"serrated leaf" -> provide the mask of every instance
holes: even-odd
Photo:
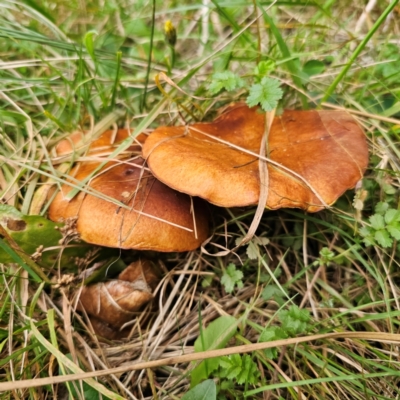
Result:
[[[257,244],[266,246],[267,245],[270,243],[270,239],[266,237],[255,237],[254,241],[257,243]]]
[[[227,357],[228,359],[229,364],[225,368],[224,375],[227,379],[231,379],[231,380],[237,377],[240,373],[242,369],[242,359],[240,355],[238,354],[234,354],[232,355]]]
[[[387,210],[384,217],[386,224],[392,224],[392,222],[396,222],[400,220],[400,210],[392,209],[388,209],[390,210]]]
[[[211,94],[216,94],[223,89],[228,91],[232,91],[236,89],[244,86],[244,82],[239,76],[234,73],[230,71],[225,71],[223,72],[217,72],[212,75],[212,81],[209,86],[209,90]]]
[[[380,229],[382,230],[377,230],[374,235],[374,238],[377,243],[381,246],[385,248],[390,247],[392,246],[393,242],[392,238],[390,236],[388,231],[384,229]]]
[[[270,111],[277,107],[278,101],[283,97],[283,92],[280,87],[280,82],[272,78],[264,77],[260,83],[252,85],[250,88],[249,95],[246,100],[246,103],[251,107],[255,106],[259,104],[264,111]]]
[[[386,202],[378,202],[375,207],[375,213],[382,214],[384,214],[389,208],[389,204]]]
[[[223,284],[226,292],[228,293],[232,293],[236,284],[239,288],[243,286],[243,282],[240,280],[244,277],[242,271],[237,270],[235,265],[231,263],[230,263],[223,273],[221,280],[221,284]]]
[[[243,383],[254,384],[259,382],[260,371],[259,370],[256,363],[252,359],[250,355],[246,354],[242,356],[241,364],[241,368],[239,373],[236,378],[238,384],[245,384]]]
[[[372,236],[368,236],[364,238],[363,241],[366,247],[370,246],[375,245],[375,242]]]
[[[371,228],[367,227],[363,227],[361,228],[360,228],[359,232],[361,236],[366,237],[371,235],[373,231]]]
[[[259,77],[259,81],[260,80],[266,75],[267,75],[274,70],[275,70],[276,65],[274,61],[270,60],[266,60],[268,61],[263,61],[259,62],[255,69],[254,74]]]
[[[236,246],[239,246],[244,237],[245,236],[239,236],[239,237],[235,239],[235,242]]]
[[[308,325],[311,319],[309,311],[305,309],[301,309],[295,305],[291,305],[288,310],[283,310],[278,313],[278,317],[282,324],[282,328],[285,332],[291,336],[295,336],[296,334],[303,333],[307,331]]]
[[[400,239],[400,227],[399,225],[393,226],[395,225],[388,225],[387,228],[387,230],[391,236],[393,238],[399,241]]]
[[[259,342],[267,342],[276,340],[285,339],[287,338],[287,334],[281,328],[277,327],[266,327],[262,333],[261,333],[259,338]],[[278,352],[277,348],[270,348],[264,350],[264,354],[265,354],[267,358],[274,359],[277,357]]]
[[[259,255],[258,246],[252,241],[250,241],[247,246],[246,253],[249,259],[253,260],[258,259]]]
[[[223,316],[210,323],[201,333],[194,343],[194,348],[196,352],[219,349],[225,347],[228,342],[235,334],[239,322],[236,318],[229,316]],[[196,385],[204,379],[208,378],[209,374],[219,367],[219,358],[214,358],[212,359],[204,360],[193,369],[191,375],[191,385],[192,387]]]
[[[384,229],[385,227],[385,223],[384,218],[382,215],[378,214],[373,214],[369,219],[370,222],[373,228],[376,230]]]
[[[278,286],[274,285],[268,285],[266,286],[265,286],[261,294],[261,295],[264,300],[268,300],[274,298],[278,298],[276,297],[282,298],[283,295],[281,290],[280,290]]]
[[[187,393],[182,396],[181,400],[216,400],[216,386],[214,380],[208,379],[192,388]]]

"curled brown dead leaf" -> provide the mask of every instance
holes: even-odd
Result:
[[[119,274],[118,278],[105,282],[100,282],[92,285],[81,287],[74,294],[74,301],[76,301],[78,310],[86,312],[90,318],[95,333],[102,337],[113,339],[123,336],[126,331],[121,330],[124,324],[134,319],[136,313],[142,309],[153,297],[153,292],[159,281],[159,275],[157,269],[148,261],[140,260],[130,264],[126,269]]]

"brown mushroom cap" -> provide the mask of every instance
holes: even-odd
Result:
[[[258,156],[231,147],[201,133],[203,132],[258,155],[262,137],[265,131],[265,115],[257,108],[250,108],[242,103],[231,107],[213,122],[192,124],[188,127],[158,127],[147,139],[142,150],[151,170],[156,177],[169,186],[179,191],[195,196],[201,197],[219,206],[230,207],[254,205],[258,203],[260,191]],[[267,156],[287,169],[268,163],[269,179],[269,189],[266,207],[273,209],[285,207],[299,207],[311,212],[318,211],[324,207],[324,203],[331,204],[348,189],[354,187],[363,174],[368,162],[368,151],[365,135],[352,116],[342,111],[285,111],[282,115],[274,119],[268,138]],[[292,171],[300,176],[295,176]]]
[[[60,191],[55,198],[49,208],[49,217],[54,221],[58,221],[77,216],[77,230],[85,242],[106,246],[127,249],[134,249],[164,251],[187,251],[195,249],[208,237],[208,216],[203,202],[199,199],[193,199],[194,216],[192,212],[192,203],[189,196],[175,191],[157,180],[145,166],[143,158],[135,157],[121,161],[109,161],[91,180],[87,189],[96,191],[92,194],[88,194],[82,191],[70,201],[65,200],[65,195],[71,191],[71,185],[63,185]],[[69,174],[77,181],[82,181],[98,167],[101,163],[92,161],[87,163],[79,163]],[[125,204],[129,209],[120,206],[110,201],[99,198],[96,192],[118,201]]]

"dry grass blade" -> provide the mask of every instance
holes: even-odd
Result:
[[[202,360],[218,357],[245,353],[277,347],[292,345],[320,340],[341,339],[358,339],[374,341],[379,341],[387,343],[400,344],[400,334],[396,334],[375,332],[340,332],[334,333],[320,334],[274,341],[270,342],[258,343],[202,352],[182,355],[153,361],[141,362],[127,366],[112,368],[106,370],[72,374],[71,375],[48,378],[40,378],[15,382],[0,383],[0,391],[33,387],[77,380],[84,380],[111,374],[118,374],[130,371],[138,370],[176,364]]]
[[[260,191],[259,203],[258,204],[251,224],[248,231],[239,244],[236,248],[232,249],[233,252],[240,246],[249,242],[253,237],[258,227],[262,217],[265,210],[265,204],[267,204],[269,188],[269,180],[268,169],[266,161],[261,158],[265,158],[266,152],[267,150],[269,133],[273,122],[276,109],[270,112],[266,112],[265,127],[265,132],[262,138],[260,147],[259,162]]]

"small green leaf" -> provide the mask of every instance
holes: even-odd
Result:
[[[242,356],[241,364],[242,364],[240,372],[236,378],[238,384],[242,384],[246,383],[251,384],[255,384],[259,382],[260,378],[260,372],[256,364],[253,360],[250,355],[246,354]]]
[[[377,230],[375,233],[374,238],[379,245],[385,248],[390,247],[392,246],[393,242],[392,238],[390,236],[388,231],[384,229],[380,229],[382,230]]]
[[[209,86],[209,90],[212,95],[216,94],[223,89],[228,91],[232,91],[236,89],[244,86],[244,82],[239,76],[234,73],[230,71],[225,71],[223,72],[217,72],[212,75],[212,81]]]
[[[261,294],[262,298],[267,301],[267,300],[274,299],[281,306],[284,302],[283,298],[284,294],[278,286],[274,285],[268,285],[266,286],[265,286]]]
[[[254,260],[258,259],[259,254],[258,247],[253,241],[250,241],[247,246],[246,253],[249,259]]]
[[[291,305],[288,310],[282,310],[278,313],[278,317],[282,323],[282,328],[289,336],[294,336],[300,333],[305,333],[308,329],[308,324],[310,323],[311,319],[309,311],[306,309],[301,309],[295,305]]]
[[[264,331],[260,334],[259,341],[260,342],[266,342],[278,340],[282,339],[286,339],[288,336],[285,331],[281,328],[280,327],[272,326],[273,327],[268,327],[264,329]],[[264,353],[268,359],[274,359],[276,358],[278,353],[278,349],[276,348],[270,348],[264,350]]]
[[[233,355],[222,357],[219,363],[221,370],[219,374],[222,377],[224,377],[231,380],[236,378],[240,373],[242,369],[242,359],[240,355],[238,354],[233,354]]]
[[[209,379],[197,385],[190,390],[184,395],[182,396],[181,400],[216,400],[216,386],[214,380]]]
[[[232,293],[234,289],[235,285],[236,285],[240,288],[244,286],[242,281],[243,275],[242,271],[237,270],[235,265],[232,263],[230,263],[223,273],[221,280],[221,284],[223,284],[227,293]]]
[[[393,238],[399,241],[400,239],[400,226],[398,225],[394,226],[392,225],[388,225],[387,228],[387,230],[392,237]]]
[[[396,194],[397,191],[396,188],[391,185],[387,183],[383,183],[382,188],[386,195],[392,195]]]
[[[371,228],[364,226],[366,227],[361,227],[359,230],[360,235],[364,237],[370,236],[372,234],[373,230]]]
[[[303,67],[303,71],[309,76],[311,76],[323,73],[325,69],[325,67],[324,63],[318,60],[310,60],[305,63]]]
[[[389,208],[389,204],[386,202],[378,202],[375,207],[375,213],[382,214],[384,214]]]
[[[271,60],[265,60],[267,61],[263,61],[259,62],[254,72],[255,76],[258,77],[258,81],[262,81],[260,80],[271,72],[275,70],[276,66],[275,62]]]
[[[274,79],[268,77],[264,77],[260,83],[252,85],[249,92],[246,102],[250,107],[260,104],[264,111],[270,111],[277,107],[278,101],[283,97],[283,92],[280,87],[280,82]]]
[[[379,214],[373,214],[369,219],[370,222],[373,228],[376,230],[384,229],[385,227],[385,222],[383,216]]]
[[[270,243],[270,239],[266,237],[256,237],[253,239],[257,244],[265,246],[269,244]]]
[[[388,209],[390,210],[387,210],[384,217],[386,224],[393,224],[391,223],[396,222],[400,221],[400,210],[392,209]]]

